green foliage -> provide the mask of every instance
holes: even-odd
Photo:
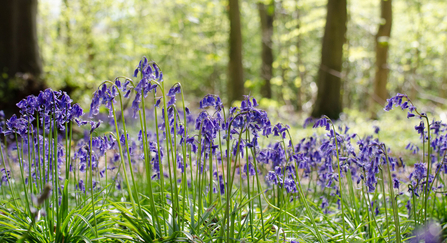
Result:
[[[130,77],[132,64],[140,57],[133,53],[144,53],[164,67],[170,84],[182,81],[189,96],[195,97],[210,93],[219,93],[225,98],[228,55],[228,34],[227,1],[186,0],[164,1],[133,0],[129,1],[41,0],[39,7],[39,41],[45,65],[45,77],[51,87],[73,91],[76,99],[85,102],[89,93],[84,91],[94,89],[93,80],[106,80],[115,77],[117,73],[127,73]],[[395,0],[393,4],[393,27],[391,37],[388,43],[390,47],[389,59],[390,75],[387,87],[390,93],[408,93],[413,97],[428,99],[431,95],[445,97],[445,87],[447,59],[446,25],[444,20],[445,1],[431,0],[427,2]],[[285,0],[276,1],[273,44],[274,48],[274,77],[272,81],[274,98],[282,104],[309,111],[316,89],[315,80],[320,60],[321,40],[325,23],[326,1],[322,0],[302,1]],[[346,107],[365,110],[370,103],[365,97],[371,93],[375,69],[375,50],[374,37],[379,21],[379,1],[350,1],[348,5],[349,17],[343,76],[343,102]],[[258,94],[260,89],[261,44],[260,23],[255,1],[241,1],[241,13],[243,40],[243,63],[245,71],[246,88],[252,94]],[[432,99],[438,104],[442,100]]]

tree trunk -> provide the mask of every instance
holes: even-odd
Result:
[[[345,68],[343,72],[344,74],[342,80],[342,107],[348,108],[352,108],[352,90],[356,88],[351,86],[353,86],[353,85],[349,83],[349,75],[352,67],[351,63],[349,59],[351,52],[351,39],[349,39],[347,34],[347,36],[345,42],[345,52],[346,56],[343,59],[343,65]],[[348,1],[347,4],[347,22],[350,23],[351,21],[351,11],[350,6]],[[369,100],[365,101],[368,102]]]
[[[5,110],[8,115],[17,112],[16,103],[28,95],[37,93],[45,87],[44,83],[41,79],[42,69],[42,62],[39,54],[36,23],[37,9],[37,0],[0,0],[0,37],[0,110]]]
[[[304,87],[305,77],[305,71],[301,69],[302,65],[304,67],[302,55],[301,44],[301,34],[299,33],[297,37],[296,43],[297,53],[297,71],[298,75],[297,77],[300,81],[299,85],[295,85],[296,82],[293,82],[295,87],[296,93],[296,103],[294,107],[295,107],[296,111],[301,111],[302,109],[302,87]],[[295,18],[297,22],[297,30],[300,30],[301,26],[301,17],[300,8],[297,0],[296,5]]]
[[[392,22],[392,0],[381,0],[381,23],[375,38],[376,48],[376,67],[374,85],[374,89],[373,100],[382,106],[384,105],[388,97],[388,93],[386,88],[387,80],[388,80],[389,66],[387,62],[389,45],[389,40],[391,32]]]
[[[243,77],[242,54],[242,40],[240,14],[238,0],[229,0],[229,15],[230,25],[229,48],[229,55],[227,91],[228,95],[228,101],[230,105],[233,101],[242,99],[244,94],[244,81]]]
[[[442,67],[443,65],[442,78],[442,84],[439,90],[439,96],[445,99],[447,98],[447,42],[444,42],[444,49]],[[446,33],[447,33],[447,31],[443,32]],[[446,105],[445,103],[444,105]]]
[[[346,0],[328,0],[327,9],[327,14],[325,30],[322,45],[322,56],[321,63],[318,74],[317,83],[318,90],[316,100],[313,107],[312,116],[315,117],[326,115],[332,119],[338,119],[339,115],[342,111],[341,100],[341,77],[343,50],[343,45],[345,41],[347,14]]]
[[[262,3],[258,3],[258,7],[259,11],[261,25],[262,41],[262,56],[261,77],[263,81],[261,88],[261,94],[263,97],[271,99],[272,97],[272,90],[270,81],[273,76],[273,69],[272,65],[274,60],[273,55],[272,42],[274,14],[275,12],[273,0],[268,6]]]

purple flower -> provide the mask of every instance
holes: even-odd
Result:
[[[432,222],[430,222],[425,225],[417,229],[413,233],[415,237],[412,238],[408,241],[411,243],[417,243],[421,242],[430,243],[440,243],[442,242],[440,237],[442,232],[441,230],[442,230],[438,223]]]
[[[295,180],[294,180],[290,178],[286,178],[284,182],[284,188],[286,189],[287,193],[294,193],[298,192]]]
[[[100,119],[98,122],[90,121],[91,129],[90,128],[90,133],[91,135],[94,131],[95,130],[99,127],[102,122]]]
[[[223,107],[223,105],[219,96],[209,94],[205,96],[199,103],[201,109],[204,109],[208,107],[214,107],[216,111],[220,111]]]
[[[411,211],[412,205],[411,207],[411,202],[409,199],[406,204],[406,207],[408,211],[409,216]]]
[[[402,99],[405,97],[408,101],[408,97],[407,95],[398,93],[397,95],[389,99],[387,99],[387,104],[384,109],[385,111],[389,111],[394,108],[392,107],[395,106],[400,106],[403,108],[401,109],[406,109],[403,107],[408,107],[408,105],[406,102],[402,103]]]
[[[318,119],[313,126],[313,128],[324,127],[328,132],[330,129],[330,123],[329,123],[327,118],[325,117],[321,117],[323,118]]]
[[[424,123],[422,120],[419,125],[420,126],[415,126],[415,129],[418,133],[419,134],[423,135],[424,133],[425,125],[424,127]]]
[[[84,194],[86,192],[85,187],[84,181],[81,179],[80,178],[78,185],[77,185],[80,191],[81,190]]]
[[[327,208],[329,205],[329,203],[326,197],[322,196],[319,198],[323,200],[322,201],[320,207],[323,209]]]
[[[416,163],[414,166],[414,171],[410,173],[409,178],[411,180],[415,179],[417,181],[421,180],[426,177],[426,173],[427,169],[426,170],[425,164],[421,163]]]
[[[94,92],[92,100],[90,107],[89,117],[93,117],[93,115],[97,115],[99,113],[99,109],[100,105],[104,104],[109,111],[109,117],[113,117],[112,104],[116,102],[115,98],[118,93],[115,86],[113,84],[110,88],[105,84],[104,84]]]
[[[278,184],[278,179],[276,173],[272,171],[269,171],[265,178],[266,182],[271,183],[269,184],[274,184],[274,185]]]
[[[400,182],[397,178],[393,178],[393,188],[398,189],[399,189],[400,183]]]
[[[377,134],[379,133],[380,129],[378,126],[373,126],[374,130],[374,133]]]
[[[177,84],[173,86],[172,86],[170,90],[168,92],[167,96],[170,97],[175,97],[176,94],[181,93],[181,86]]]
[[[408,109],[409,111],[407,114],[407,118],[413,117],[416,115],[412,113],[416,111],[416,108],[412,103],[408,97],[407,95],[398,93],[397,95],[389,99],[387,99],[387,103],[385,107],[384,108],[385,111],[390,111],[395,106],[400,106],[402,110]],[[419,115],[421,117],[426,115],[423,113]],[[403,102],[403,98],[407,99]]]
[[[132,108],[133,114],[132,112],[133,116],[131,117],[136,118],[137,118],[137,112],[138,112],[140,108],[139,105],[141,101],[141,93],[136,93],[135,98],[132,103],[131,110]]]
[[[247,163],[244,167],[244,171],[246,175],[252,176],[255,175],[255,171],[254,167],[252,163]]]
[[[219,175],[219,181],[220,191],[221,195],[225,194],[225,185],[223,180],[223,176],[221,175]]]

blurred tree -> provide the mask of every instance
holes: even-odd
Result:
[[[296,40],[296,46],[297,54],[296,52],[297,60],[297,74],[298,72],[297,78],[299,81],[299,85],[293,85],[296,87],[294,87],[296,95],[296,102],[294,102],[294,106],[297,111],[301,111],[302,109],[302,85],[305,79],[306,73],[305,75],[304,68],[303,57],[302,52],[303,54],[301,39],[301,34],[298,34]],[[297,22],[296,30],[300,31],[301,25],[301,13],[299,5],[297,0],[295,12],[295,18]],[[295,81],[294,84],[296,83]]]
[[[272,65],[274,60],[272,43],[274,15],[275,11],[274,1],[269,1],[271,2],[267,5],[261,2],[258,3],[258,7],[259,11],[261,27],[262,37],[262,58],[261,73],[261,77],[263,81],[261,88],[261,94],[263,97],[271,99],[272,97],[272,90],[270,82],[273,76],[273,69]]]
[[[443,44],[444,50],[444,52],[442,56],[442,80],[439,92],[440,97],[445,98],[447,98],[447,41],[444,41],[444,46]],[[447,30],[445,30],[444,39],[447,40]]]
[[[37,7],[37,0],[0,0],[0,39],[0,110],[4,110],[9,115],[15,111],[16,103],[28,95],[35,93],[44,88],[45,84],[41,78],[42,70],[42,63],[40,58],[37,37],[36,25]]]
[[[239,6],[238,0],[229,0],[228,11],[230,23],[229,50],[228,78],[227,87],[228,103],[230,104],[236,100],[241,100],[244,94],[244,81],[243,76],[242,53],[242,43],[241,24]]]
[[[229,35],[230,25],[227,0],[185,0],[163,1],[136,0],[122,1],[100,0],[38,0],[39,12],[37,22],[40,52],[44,63],[45,83],[55,89],[74,90],[72,97],[85,105],[91,97],[90,88],[95,88],[99,80],[112,79],[118,74],[130,76],[137,61],[144,55],[160,64],[164,70],[167,86],[178,82],[189,82],[185,87],[185,96],[199,97],[209,93],[226,94],[229,81]],[[327,14],[327,0],[275,0],[274,30],[272,44],[274,56],[271,86],[273,99],[266,105],[278,107],[284,105],[289,109],[294,107],[309,113],[317,94],[317,80],[321,59],[322,41]],[[398,92],[410,94],[416,90],[417,98],[441,95],[443,90],[439,86],[447,75],[442,72],[447,64],[443,59],[447,49],[445,32],[447,28],[445,12],[447,1],[443,0],[393,1],[393,37],[389,41],[389,46],[399,46],[388,50],[389,71],[387,88],[390,95]],[[344,44],[341,87],[343,99],[341,107],[368,110],[373,92],[375,75],[375,37],[380,21],[380,0],[374,1],[350,1],[348,6],[347,33],[348,40]],[[258,2],[268,5],[271,0],[239,1],[240,23],[242,31],[244,93],[259,97],[263,80],[260,69],[262,62],[262,35]]]
[[[386,86],[388,78],[389,68],[387,61],[388,58],[389,40],[391,32],[392,22],[392,0],[381,0],[380,7],[381,11],[380,12],[381,18],[378,30],[375,39],[376,47],[375,45],[376,53],[376,67],[374,83],[374,92],[372,96],[373,102],[376,102],[383,106],[388,98],[388,94]]]
[[[313,106],[312,117],[319,117],[323,115],[326,115],[332,119],[338,119],[339,115],[342,111],[341,100],[341,75],[343,51],[343,45],[345,41],[347,14],[347,0],[328,0],[327,9],[326,25],[322,43],[321,63],[319,68],[317,82],[318,91],[316,100]]]

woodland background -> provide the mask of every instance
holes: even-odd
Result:
[[[92,92],[102,80],[111,80],[123,74],[132,75],[135,64],[143,55],[156,62],[163,70],[165,83],[182,83],[189,101],[198,100],[208,93],[219,94],[226,104],[242,99],[242,95],[249,94],[257,98],[263,107],[279,107],[289,112],[295,111],[303,117],[327,115],[335,119],[346,109],[358,110],[369,117],[376,118],[380,115],[385,100],[396,93],[405,93],[430,107],[444,107],[447,91],[447,2],[442,0],[376,0],[372,1],[350,0],[267,0],[263,1],[245,0],[64,0],[1,0],[0,20],[0,108],[11,114],[19,100],[46,87],[66,91],[86,108],[90,102]]]

